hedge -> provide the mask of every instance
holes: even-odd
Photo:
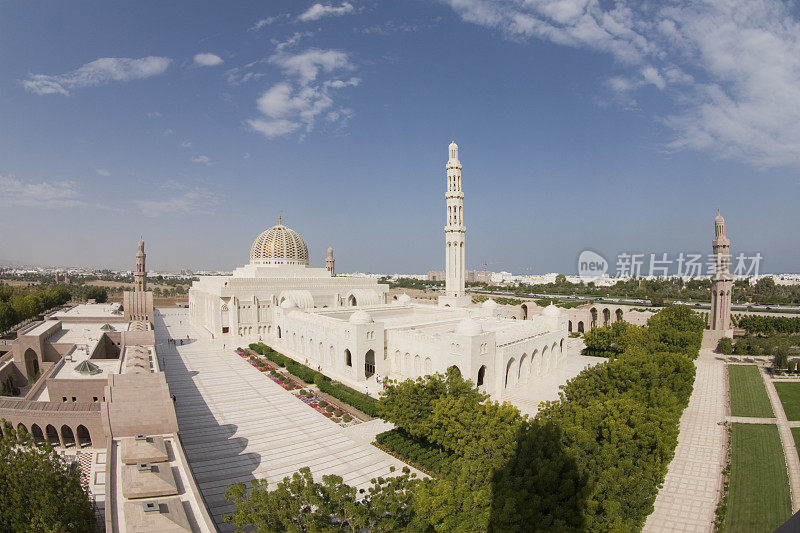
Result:
[[[397,428],[376,435],[376,442],[381,446],[412,463],[421,466],[423,470],[438,476],[449,476],[455,473],[454,467],[455,455],[441,451],[435,446],[422,439],[416,439],[399,428]]]
[[[288,372],[307,383],[314,383],[323,392],[351,406],[372,417],[377,416],[376,406],[377,400],[369,396],[330,378],[322,373],[297,362],[262,343],[254,343],[249,345],[250,349],[278,365],[285,368]]]
[[[767,335],[779,333],[786,334],[796,334],[800,333],[800,317],[779,317],[756,315],[745,315],[738,321],[738,327],[744,329],[750,334],[765,334]]]

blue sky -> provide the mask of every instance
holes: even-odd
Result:
[[[800,29],[797,6],[769,0],[641,3],[558,0],[337,1],[331,2],[4,2],[0,28],[0,259],[31,263],[131,267],[139,235],[147,240],[149,268],[233,268],[246,262],[252,240],[279,218],[306,238],[312,263],[322,267],[327,246],[334,246],[338,270],[419,273],[442,267],[446,146],[455,136],[462,159],[468,266],[516,272],[575,272],[578,253],[589,248],[611,258],[619,252],[709,252],[717,207],[726,218],[734,252],[762,253],[764,271],[800,272],[797,205],[800,188]]]

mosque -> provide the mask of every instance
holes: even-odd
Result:
[[[498,400],[510,389],[530,386],[563,363],[568,318],[553,304],[523,320],[508,319],[493,299],[476,306],[465,290],[465,228],[458,147],[453,141],[446,165],[445,294],[439,297],[438,305],[418,303],[405,294],[388,301],[389,286],[370,279],[335,276],[333,252],[329,247],[324,268],[310,267],[308,248],[300,235],[280,222],[259,235],[251,247],[250,262],[227,276],[200,277],[188,291],[191,324],[217,338],[240,338],[242,344],[258,340],[337,379],[369,385],[376,374],[394,379],[406,379],[454,368]]]

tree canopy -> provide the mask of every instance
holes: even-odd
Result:
[[[28,433],[15,430],[3,419],[3,437],[0,441],[0,532],[50,532],[91,533],[94,529],[94,507],[80,478],[80,472],[76,465],[69,464],[47,444],[35,445]]]

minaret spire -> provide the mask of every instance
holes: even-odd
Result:
[[[712,299],[710,329],[715,330],[731,330],[731,307],[733,283],[733,278],[730,272],[730,242],[725,233],[725,220],[718,211],[715,221],[715,237],[712,243],[713,254],[715,263],[715,271],[711,278],[712,286]]]
[[[136,256],[136,270],[134,274],[134,290],[137,292],[143,292],[147,290],[146,268],[145,265],[146,255],[144,249],[144,241],[140,238],[138,245],[138,250]]]
[[[463,200],[464,196],[461,186],[461,171],[462,167],[458,155],[458,146],[453,139],[448,148],[449,157],[446,166],[446,177],[447,181],[446,194],[446,207],[445,246],[446,250],[445,265],[445,298],[440,298],[440,303],[444,303],[454,306],[467,304],[469,299],[465,295],[465,238],[466,228],[463,221]]]

